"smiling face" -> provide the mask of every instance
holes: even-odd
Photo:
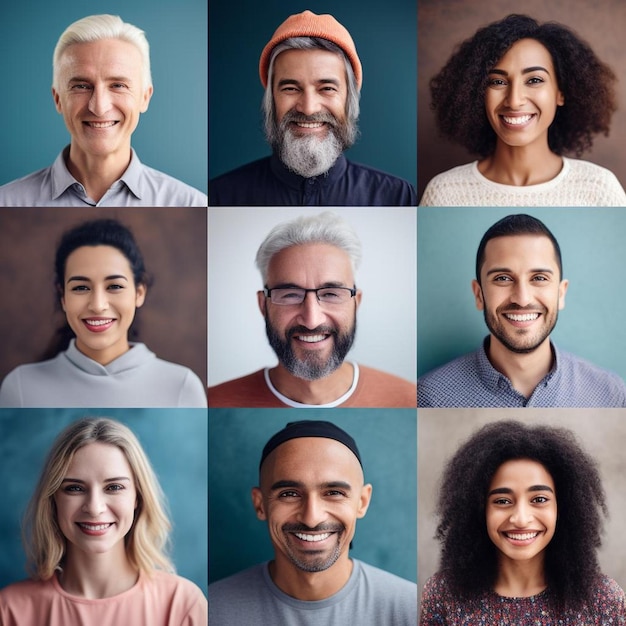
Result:
[[[58,524],[67,542],[67,558],[71,560],[75,556],[91,556],[107,554],[119,559],[125,559],[125,549],[124,538],[132,527],[137,503],[137,495],[133,473],[124,452],[116,446],[97,442],[85,445],[76,451],[60,487],[54,496]]]
[[[548,145],[548,129],[554,120],[557,107],[564,105],[564,97],[559,89],[551,55],[543,45],[534,39],[521,39],[514,44],[489,72],[489,80],[485,95],[485,106],[488,119],[498,138],[498,142],[514,147],[530,145],[537,142]]]
[[[499,552],[500,559],[519,561],[544,560],[544,551],[554,536],[557,520],[557,496],[553,479],[544,466],[538,462],[527,459],[516,459],[504,463],[498,468],[491,481],[488,492],[486,511],[487,533]]]
[[[318,302],[314,293],[308,292],[302,304],[290,305],[273,304],[262,292],[258,293],[259,307],[266,320],[266,330],[269,341],[283,367],[290,373],[298,378],[313,380],[327,376],[341,365],[354,340],[356,321],[356,310],[362,297],[359,290],[356,295],[343,304],[325,304]],[[268,267],[267,284],[268,288],[291,287],[311,288],[328,287],[354,287],[354,278],[348,254],[335,246],[315,243],[292,246],[281,251],[273,256]]]
[[[267,521],[270,536],[275,552],[276,570],[279,576],[286,577],[294,569],[307,572],[326,571],[338,562],[347,564],[349,544],[355,534],[356,520],[365,516],[371,496],[371,485],[364,485],[362,469],[355,455],[344,445],[334,440],[320,437],[305,437],[290,440],[280,445],[266,458],[261,469],[260,488],[253,488],[253,503],[259,519]]]
[[[549,340],[549,336],[557,322],[558,311],[564,307],[568,281],[561,279],[553,244],[546,235],[516,235],[492,238],[486,245],[484,262],[480,271],[481,284],[474,280],[472,284],[477,308],[484,311],[485,321],[492,335],[492,341],[496,341],[513,353],[531,353]]]
[[[76,346],[83,354],[104,365],[105,365],[129,350],[128,332],[135,315],[136,308],[144,303],[146,289],[144,285],[135,286],[133,274],[128,259],[115,247],[99,245],[79,247],[68,256],[66,263],[63,295],[61,301],[69,325],[76,336]]]
[[[72,44],[68,47],[61,58],[56,84],[53,88],[53,95],[58,112],[62,114],[67,127],[72,137],[72,153],[85,157],[107,158],[112,157],[129,162],[131,136],[137,126],[140,114],[147,110],[152,93],[152,87],[143,84],[142,61],[141,53],[132,43],[116,39],[105,39],[93,42]]]

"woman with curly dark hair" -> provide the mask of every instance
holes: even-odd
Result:
[[[458,47],[441,71],[431,81],[432,105],[441,134],[479,156],[478,161],[454,168],[430,180],[421,200],[422,205],[457,206],[626,206],[626,195],[615,175],[606,169],[583,160],[567,158],[564,153],[579,157],[592,146],[593,136],[599,133],[609,134],[611,117],[617,107],[614,86],[616,78],[612,70],[598,58],[589,46],[567,27],[553,22],[541,24],[525,15],[510,15],[504,19],[482,28]]]
[[[436,536],[442,543],[440,570],[424,585],[420,625],[543,624],[626,624],[626,596],[615,581],[601,574],[596,553],[601,542],[602,516],[607,514],[604,490],[595,462],[580,446],[570,430],[542,425],[527,425],[514,421],[500,421],[484,426],[464,443],[448,463],[443,474],[438,505],[439,523]]]

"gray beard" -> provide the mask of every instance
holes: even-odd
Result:
[[[288,169],[305,178],[309,178],[321,175],[329,171],[343,151],[343,146],[331,128],[322,140],[315,136],[295,136],[289,128],[285,130],[279,150],[279,157]]]

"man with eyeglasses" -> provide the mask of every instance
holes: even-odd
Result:
[[[416,385],[399,377],[344,360],[355,339],[357,310],[361,301],[361,291],[356,288],[354,274],[361,257],[361,243],[352,228],[333,213],[326,212],[313,216],[304,216],[278,225],[268,235],[257,252],[256,263],[264,282],[264,289],[257,293],[259,308],[265,319],[267,338],[278,359],[278,365],[213,387],[208,390],[210,407],[411,407],[416,407]]]

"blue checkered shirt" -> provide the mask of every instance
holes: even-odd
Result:
[[[486,348],[489,341],[488,336],[480,348],[475,352],[460,357],[418,378],[417,407],[626,407],[626,386],[621,378],[616,374],[600,368],[587,361],[569,353],[559,350],[551,343],[555,365],[536,387],[529,399],[514,389],[510,380],[494,368],[487,357]]]

